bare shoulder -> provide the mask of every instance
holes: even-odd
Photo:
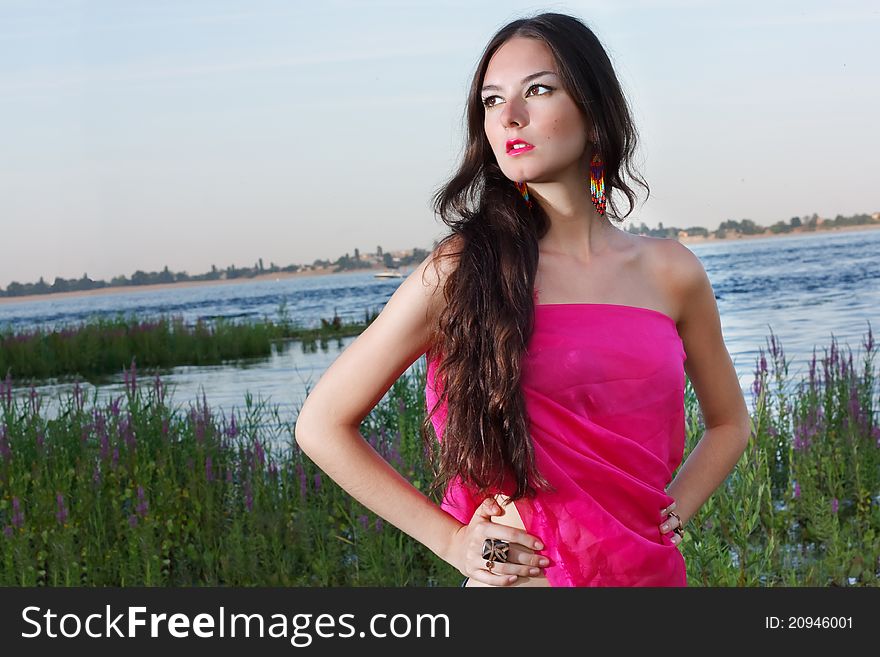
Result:
[[[679,324],[687,317],[686,303],[699,288],[709,283],[701,261],[692,251],[675,239],[644,236],[637,236],[640,240],[641,248],[647,268],[653,280],[663,285],[665,295],[675,307],[674,316]]]

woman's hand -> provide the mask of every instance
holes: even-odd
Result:
[[[670,533],[669,539],[674,545],[678,545],[682,539],[674,530],[680,526],[676,516],[670,516],[666,517],[669,512],[674,510],[676,506],[676,502],[674,502],[660,512],[663,517],[664,515],[664,519],[660,524],[660,532],[664,534]]]
[[[543,543],[523,530],[491,522],[491,516],[499,514],[503,511],[493,498],[487,498],[476,510],[469,524],[461,527],[454,536],[450,550],[450,563],[458,568],[462,574],[480,582],[494,586],[507,586],[517,581],[518,576],[530,577],[543,574],[543,566],[549,565],[549,559],[535,553],[535,549],[543,549]],[[510,544],[507,562],[496,562],[491,572],[485,568],[487,560],[482,558],[482,549],[486,538],[502,539]]]

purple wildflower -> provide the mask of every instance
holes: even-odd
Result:
[[[101,413],[98,409],[95,408],[93,416],[93,427],[99,437],[106,440],[108,435],[105,417]]]
[[[13,515],[12,516],[12,525],[15,527],[22,527],[24,523],[24,515],[20,507],[20,501],[18,497],[13,497],[12,500]]]
[[[366,514],[363,514],[359,515],[358,520],[364,531],[368,529],[369,522],[369,518]]]
[[[795,420],[793,448],[797,451],[805,452],[811,446],[813,439],[821,430],[821,419],[823,414],[822,407],[811,407],[803,421]]]
[[[801,490],[800,488],[799,481],[795,483],[794,491],[794,495],[793,495],[795,499],[799,498],[801,494]]]
[[[375,530],[378,534],[378,532],[382,532],[384,525],[383,520],[379,517],[377,517],[375,521]]]
[[[13,534],[13,530],[11,526],[5,526],[3,530],[4,535],[8,538],[12,538]]]
[[[838,500],[836,497],[832,499],[831,506],[831,510],[834,515],[838,512]]]
[[[160,406],[164,405],[165,389],[161,380],[158,374],[154,377],[154,390],[156,394],[158,405]]]
[[[206,478],[209,482],[213,480],[212,463],[212,459],[210,455],[205,456],[205,468]]]
[[[306,474],[303,467],[300,463],[297,463],[296,468],[299,480],[300,486],[300,492],[301,498],[305,499],[307,492],[307,481]]]
[[[245,496],[245,504],[248,512],[252,511],[253,505],[253,498],[250,480],[245,480],[244,486]]]
[[[56,518],[60,524],[64,525],[68,517],[68,512],[65,506],[64,501],[63,495],[61,493],[57,493],[56,498],[57,507]]]
[[[12,459],[12,453],[8,439],[8,430],[5,424],[0,424],[0,457],[1,455],[6,462]]]
[[[776,336],[771,331],[770,346],[770,352],[773,357],[774,362],[778,363],[782,359],[784,358],[784,351],[781,344],[778,340]]]
[[[30,397],[31,411],[32,415],[37,416],[39,415],[39,409],[41,405],[42,399],[38,392],[36,391],[35,386],[31,383],[30,390]]]
[[[858,431],[865,431],[867,424],[867,417],[862,408],[860,402],[858,389],[854,379],[850,385],[849,394],[849,414],[855,421],[855,426]],[[844,420],[847,426],[849,425],[849,417],[844,416]]]
[[[128,519],[129,525],[133,528],[137,526],[138,524],[138,518],[135,514],[131,514]]]
[[[138,504],[136,509],[137,514],[141,516],[145,516],[148,510],[148,503],[145,497],[145,493],[143,487],[139,485],[137,490],[137,494]]]
[[[134,452],[137,446],[137,442],[130,412],[128,412],[126,417],[120,422],[120,431],[130,452]]]
[[[321,487],[322,481],[320,473],[316,472],[314,476],[314,487],[316,492],[319,492]]]
[[[871,326],[869,321],[868,324],[868,335],[867,339],[863,344],[867,353],[870,354],[873,350],[875,345],[874,341]]]
[[[752,386],[752,391],[753,399],[756,400],[760,399],[764,388],[764,381],[767,370],[767,364],[763,349],[759,347],[759,357],[757,360],[756,369],[754,373],[754,380]]]
[[[101,435],[100,446],[100,453],[102,459],[106,459],[109,454],[109,450],[110,448],[109,443],[109,439],[106,433]]]

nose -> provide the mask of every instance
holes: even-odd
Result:
[[[515,126],[520,128],[525,127],[528,123],[528,114],[526,110],[524,101],[518,98],[514,98],[505,102],[501,112],[500,119],[504,127],[511,127]]]

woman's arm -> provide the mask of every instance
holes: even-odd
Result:
[[[522,530],[492,522],[490,516],[503,512],[492,499],[479,506],[469,525],[464,525],[443,510],[407,481],[374,450],[359,432],[360,424],[400,376],[427,350],[443,303],[443,285],[454,264],[455,253],[434,262],[439,250],[426,259],[396,290],[378,317],[329,367],[305,401],[296,422],[295,438],[302,450],[340,486],[368,508],[422,544],[464,574],[487,584],[504,585],[515,580],[517,575],[529,576],[531,567],[542,565],[533,549],[543,549],[537,538]],[[487,538],[496,538],[519,544],[512,558],[491,572],[480,570],[482,543]],[[452,240],[440,248],[457,248],[460,242]]]
[[[695,514],[733,469],[748,445],[751,428],[751,421],[736,372],[723,339],[720,319],[713,289],[700,260],[686,247],[671,239],[666,245],[667,279],[672,281],[680,310],[677,326],[686,354],[685,369],[696,393],[707,429],[667,489],[667,493],[676,500],[675,509],[684,524]]]
[[[395,382],[429,347],[432,323],[437,321],[442,295],[441,282],[446,271],[445,258],[434,267],[432,254],[399,286],[377,318],[343,352],[330,366],[307,397],[296,421],[295,438],[302,450],[341,487],[371,510],[426,546],[446,561],[450,539],[463,526],[409,483],[374,450],[359,432],[360,424]]]

